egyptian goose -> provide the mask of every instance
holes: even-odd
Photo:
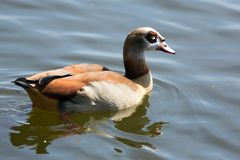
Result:
[[[123,57],[125,69],[125,75],[111,71],[107,68],[101,65],[95,64],[80,64],[68,66],[60,69],[52,70],[43,72],[27,77],[16,79],[13,83],[24,88],[28,94],[32,101],[34,106],[51,110],[57,110],[62,109],[66,111],[90,111],[106,109],[115,110],[124,109],[139,104],[144,96],[146,94],[152,90],[153,84],[152,77],[148,67],[145,62],[144,51],[153,50],[158,50],[175,55],[175,51],[166,44],[165,39],[161,34],[154,29],[149,27],[141,27],[130,32],[125,40],[123,51]]]

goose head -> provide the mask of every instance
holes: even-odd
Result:
[[[175,54],[175,51],[168,46],[166,42],[164,37],[157,31],[154,29],[150,27],[140,27],[142,28],[138,28],[130,32],[129,33],[125,41],[124,46],[124,50],[129,51],[133,53],[143,53],[146,49],[146,51],[153,50],[159,50],[167,53],[174,54]]]
[[[165,39],[159,32],[154,29],[150,27],[143,27],[130,31],[125,41],[123,51],[123,55],[125,70],[125,76],[131,79],[139,77],[147,73],[148,73],[148,68],[145,62],[144,53],[146,51],[155,50],[160,51],[171,54],[175,54],[175,51],[168,46]]]

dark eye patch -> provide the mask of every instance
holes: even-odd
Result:
[[[148,42],[153,43],[155,43],[157,40],[157,33],[151,31],[146,35],[145,39],[146,38]]]

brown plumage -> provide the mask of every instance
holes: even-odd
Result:
[[[55,79],[42,88],[40,91],[44,94],[50,97],[60,99],[68,99],[73,97],[76,95],[77,91],[81,90],[83,87],[89,85],[90,82],[98,82],[103,81],[115,84],[118,83],[123,83],[125,84],[132,89],[135,90],[137,89],[137,85],[130,80],[119,74],[111,71],[105,71],[101,72],[87,72],[63,78]]]
[[[101,65],[95,64],[78,64],[65,67],[60,69],[47,71],[23,78],[19,78],[13,81],[16,85],[23,87],[27,92],[34,104],[42,108],[46,108],[45,102],[49,102],[55,106],[53,110],[56,110],[57,106],[61,105],[67,108],[74,108],[71,106],[75,106],[76,110],[89,110],[86,108],[97,109],[101,108],[100,104],[105,104],[111,106],[110,108],[119,109],[126,108],[139,103],[145,94],[152,89],[152,78],[148,67],[145,62],[144,53],[145,50],[160,50],[165,52],[174,54],[175,53],[171,48],[166,45],[165,40],[157,31],[149,27],[141,27],[143,28],[138,28],[129,33],[125,41],[123,51],[123,55],[125,70],[125,76],[112,71]]]

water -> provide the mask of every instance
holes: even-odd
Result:
[[[2,0],[0,7],[0,103],[0,159],[77,159],[127,159],[159,159],[200,160],[204,159],[233,160],[240,159],[240,128],[239,124],[240,102],[239,96],[240,90],[239,70],[240,66],[239,62],[240,4],[237,0],[201,0],[135,1],[83,1],[71,0],[53,1]],[[10,83],[15,78],[46,70],[53,69],[76,63],[96,63],[103,64],[116,71],[123,72],[122,57],[122,47],[125,36],[130,30],[142,26],[150,26],[155,28],[165,36],[169,45],[178,52],[174,56],[152,52],[146,55],[148,63],[154,76],[154,87],[151,95],[147,96],[141,106],[116,113],[77,113],[70,115],[63,115],[31,108],[31,102],[24,91],[20,88]]]

